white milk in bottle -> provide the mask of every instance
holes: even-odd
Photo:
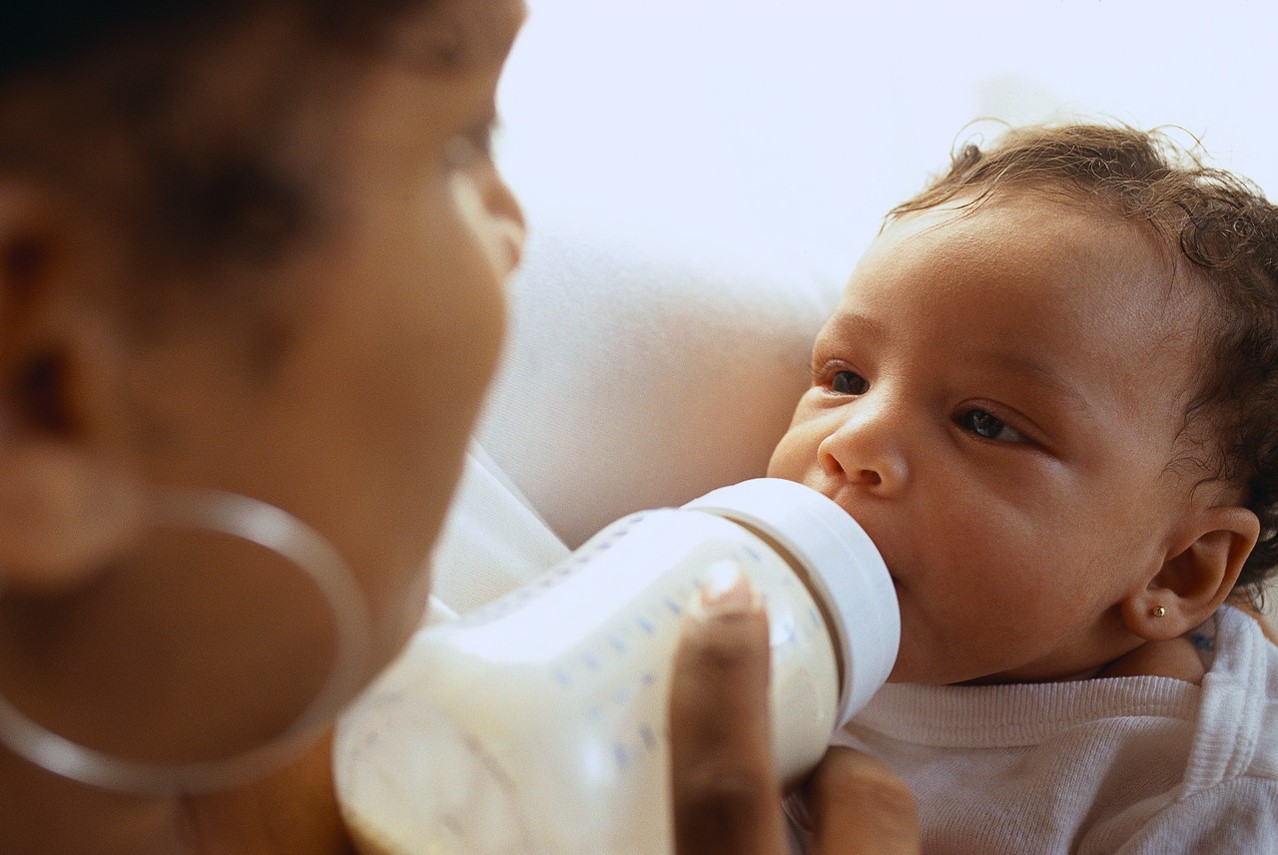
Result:
[[[423,629],[391,670],[340,723],[335,747],[336,780],[347,821],[367,855],[664,855],[672,850],[669,801],[667,713],[671,668],[682,617],[712,574],[745,572],[762,596],[770,623],[773,728],[778,769],[787,780],[805,773],[822,757],[831,736],[885,681],[896,658],[900,620],[892,581],[874,545],[847,513],[818,492],[789,481],[757,479],[712,492],[680,508],[640,512],[606,527],[559,566],[510,595],[457,620]]]

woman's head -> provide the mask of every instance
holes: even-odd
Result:
[[[503,324],[502,284],[520,257],[522,215],[487,150],[497,80],[524,10],[515,0],[138,3],[63,3],[57,21],[44,11],[2,13],[31,37],[30,49],[7,56],[0,70],[0,416],[6,428],[0,451],[0,561],[14,578],[82,578],[61,592],[12,584],[0,599],[7,695],[21,694],[23,674],[61,674],[31,697],[57,711],[89,703],[74,688],[110,673],[108,696],[93,698],[98,710],[119,710],[115,724],[81,723],[106,745],[113,727],[138,729],[130,708],[205,710],[173,735],[174,744],[215,755],[217,742],[250,744],[297,713],[329,667],[332,631],[323,605],[252,555],[206,538],[171,538],[157,546],[142,508],[152,486],[187,486],[239,492],[278,506],[319,530],[352,567],[374,618],[372,672],[397,651],[418,618],[429,581],[424,565],[458,476],[466,439],[496,360]],[[223,682],[206,686],[198,670],[214,656]]]
[[[472,68],[493,33],[492,13],[511,4],[484,0],[376,0],[357,4],[315,0],[267,3],[256,0],[161,2],[138,0],[16,4],[0,12],[4,43],[0,69],[0,170],[49,182],[133,225],[148,265],[162,260],[193,270],[263,264],[301,240],[314,237],[337,216],[342,191],[320,170],[350,130],[330,114],[350,105],[357,70],[387,61],[415,65],[424,73],[455,73]]]
[[[1186,414],[1186,436],[1198,436],[1195,460],[1207,477],[1241,485],[1245,504],[1260,518],[1262,534],[1237,584],[1256,590],[1278,565],[1278,208],[1244,178],[1205,165],[1193,151],[1182,149],[1164,131],[1145,132],[1119,125],[1068,124],[1011,129],[989,146],[963,145],[954,155],[950,169],[924,191],[890,211],[888,221],[964,199],[973,208],[992,197],[1023,191],[1054,195],[1093,206],[1099,217],[1113,217],[1149,226],[1168,258],[1168,282],[1179,276],[1208,298],[1200,330],[1199,390]]]

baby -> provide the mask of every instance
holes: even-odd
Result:
[[[1257,621],[1226,602],[1255,594],[1278,561],[1278,212],[1246,181],[1204,166],[1160,135],[1122,127],[1071,125],[1011,130],[989,149],[963,148],[944,177],[891,213],[815,343],[812,381],[771,461],[768,474],[802,482],[837,500],[875,539],[895,580],[902,616],[902,650],[889,684],[838,739],[878,757],[906,782],[918,801],[925,852],[979,853],[1278,853],[1278,649],[1267,642]]]

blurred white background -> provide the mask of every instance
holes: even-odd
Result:
[[[662,252],[724,260],[732,270],[765,265],[843,279],[889,207],[919,189],[928,174],[942,167],[957,136],[974,119],[990,116],[1017,124],[1055,116],[1110,117],[1141,126],[1178,124],[1200,138],[1216,164],[1236,169],[1278,196],[1277,116],[1274,89],[1278,76],[1278,5],[1266,0],[1216,0],[1212,2],[1121,0],[913,0],[894,4],[830,0],[530,0],[531,16],[510,63],[501,101],[506,126],[499,150],[510,180],[523,199],[534,227],[566,225]]]
[[[528,0],[532,13],[511,60],[500,98],[505,124],[498,155],[537,232],[584,237],[591,245],[621,246],[625,256],[707,264],[727,284],[757,272],[774,280],[814,283],[833,299],[887,210],[922,187],[928,175],[942,168],[970,122],[985,117],[1017,124],[1059,117],[1111,118],[1142,127],[1177,125],[1201,140],[1213,163],[1245,174],[1278,199],[1278,4],[1270,0],[906,0],[896,3],[856,0]]]

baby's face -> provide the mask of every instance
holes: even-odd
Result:
[[[813,381],[772,459],[768,474],[802,482],[833,498],[861,523],[880,548],[894,578],[902,609],[902,647],[893,680],[931,683],[1065,679],[1084,676],[1134,646],[1117,605],[1127,594],[1144,589],[1162,565],[1201,472],[1169,464],[1183,456],[1185,413],[1195,391],[1195,321],[1202,304],[1186,292],[1150,236],[1134,225],[1034,193],[991,200],[969,215],[942,208],[908,216],[886,228],[857,267],[841,303],[820,334],[814,350]]]

